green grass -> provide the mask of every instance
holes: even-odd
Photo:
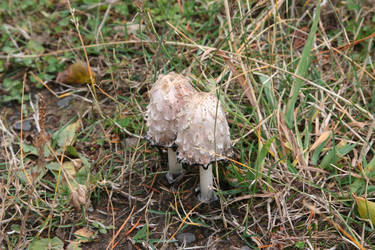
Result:
[[[224,248],[248,246],[254,248],[270,246],[291,249],[322,248],[351,249],[355,245],[370,249],[375,247],[373,224],[359,216],[353,195],[372,199],[374,195],[374,92],[374,11],[362,1],[329,1],[318,10],[316,0],[303,4],[298,1],[167,1],[111,2],[92,0],[72,1],[73,14],[65,1],[26,1],[0,2],[0,245],[5,249],[40,248],[52,243],[58,250],[74,241],[81,247],[104,250],[112,241],[119,250],[129,245],[155,249],[185,247],[171,237],[184,232],[193,232],[197,239],[186,247]],[[170,185],[165,181],[166,159],[144,139],[146,127],[144,115],[149,98],[147,93],[159,74],[172,71],[182,73],[190,77],[195,88],[203,91],[216,90],[227,112],[235,152],[230,161],[214,165],[219,202],[210,205],[198,204],[194,190],[199,183],[197,167],[187,167],[188,173],[177,183]],[[77,60],[86,61],[77,29],[72,21],[72,13],[77,22],[92,67],[98,77],[95,97],[92,86],[61,86],[54,82],[58,73]],[[33,74],[37,76],[58,94],[75,91],[70,104],[62,109],[56,103],[60,100],[50,93]],[[21,154],[21,133],[12,126],[22,115],[24,119],[32,119],[33,130],[23,132]],[[44,117],[47,137],[36,129],[34,114]],[[88,229],[87,242],[78,241],[75,233],[80,229]],[[44,98],[44,112],[36,93]]]

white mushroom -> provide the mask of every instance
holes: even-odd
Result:
[[[216,198],[213,191],[213,183],[212,162],[225,159],[225,156],[230,156],[232,153],[229,128],[222,105],[213,93],[197,92],[188,99],[185,105],[178,117],[178,130],[176,142],[178,149],[178,157],[182,162],[190,164],[200,164],[200,194],[198,198],[203,202],[209,202]]]
[[[177,134],[177,115],[185,104],[186,97],[191,95],[197,91],[192,87],[188,78],[173,72],[171,72],[166,75],[159,75],[158,79],[154,84],[149,92],[150,102],[147,108],[146,115],[147,125],[148,129],[147,133],[147,137],[151,142],[152,144],[168,148],[168,158],[169,170],[167,176],[168,181],[171,183],[175,180],[175,177],[181,175],[183,172],[182,166],[177,161],[176,152],[173,148]]]

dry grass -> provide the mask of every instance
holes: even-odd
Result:
[[[87,1],[71,2],[74,11],[61,1],[52,6],[47,1],[34,8],[32,0],[21,3],[10,1],[0,13],[3,26],[0,80],[20,81],[13,88],[19,90],[11,94],[5,85],[0,86],[0,95],[18,97],[23,104],[2,101],[0,121],[0,246],[5,249],[21,249],[43,238],[59,238],[65,245],[76,244],[88,249],[142,249],[199,249],[238,249],[244,246],[267,249],[367,249],[374,248],[375,242],[372,223],[359,217],[353,194],[371,199],[374,193],[374,90],[374,9],[355,1],[323,1],[316,35],[311,33],[317,8],[316,1],[276,1],[170,2],[164,1],[127,3]],[[189,168],[183,179],[173,185],[168,184],[164,177],[166,160],[143,139],[145,125],[143,116],[148,100],[147,92],[158,74],[171,71],[182,72],[191,78],[196,88],[205,91],[215,88],[227,111],[235,153],[226,163],[217,164],[215,171],[219,202],[208,205],[197,202],[194,190],[198,183],[197,168]],[[96,86],[61,86],[51,81],[70,61],[85,60],[85,52],[91,67],[99,77]],[[59,99],[43,86],[38,78],[58,95],[71,95],[71,103],[62,109],[57,103]],[[22,133],[13,127],[14,121],[32,119],[33,129]],[[178,243],[175,238],[182,232],[192,232],[197,239],[191,244]],[[77,229],[88,229],[89,242],[77,241]],[[67,129],[76,136],[70,140],[63,136]],[[67,22],[73,13],[77,25]]]

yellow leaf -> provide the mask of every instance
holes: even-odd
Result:
[[[359,214],[361,218],[366,219],[371,219],[372,223],[375,224],[375,203],[367,200],[365,198],[361,197],[354,196],[355,199],[357,204]]]
[[[82,84],[91,83],[89,70],[87,64],[81,61],[79,61],[71,65],[64,71],[59,73],[57,77],[56,81],[59,82],[66,84]],[[95,75],[92,71],[92,75],[94,81],[95,79]]]
[[[74,165],[73,162],[69,161],[62,163],[62,167],[67,174],[69,179],[71,180],[74,179],[75,176],[77,171],[76,170]]]

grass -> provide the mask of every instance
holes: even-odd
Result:
[[[251,248],[326,249],[370,249],[375,247],[373,222],[359,215],[355,197],[363,197],[371,201],[375,190],[373,174],[375,165],[374,144],[374,26],[374,10],[362,1],[323,1],[319,16],[319,1],[306,1],[305,5],[297,1],[159,1],[117,2],[90,0],[70,1],[72,10],[65,1],[5,1],[0,4],[1,35],[0,40],[0,205],[0,246],[4,249],[42,249],[52,245],[57,249],[80,247],[92,249],[127,248],[225,248],[238,249],[245,245]],[[190,167],[182,180],[172,185],[165,180],[166,158],[144,140],[145,130],[144,114],[148,101],[147,92],[159,74],[172,71],[190,76],[195,87],[203,91],[216,90],[227,112],[235,154],[227,162],[214,165],[219,202],[208,205],[198,203],[194,190],[198,183],[198,167]],[[87,61],[98,77],[95,85],[62,86],[54,82],[59,72],[78,60]],[[31,120],[32,130],[21,132],[13,126],[17,120]],[[184,232],[194,233],[196,240],[188,245],[175,240]],[[62,108],[58,98],[45,88],[45,84],[58,95],[69,95],[70,102]]]

